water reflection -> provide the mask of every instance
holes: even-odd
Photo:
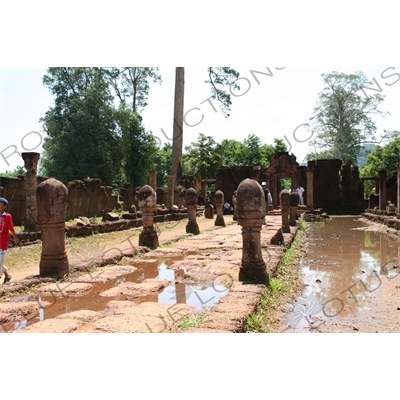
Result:
[[[307,288],[298,300],[289,316],[289,324],[298,331],[303,331],[310,326],[305,318],[296,325],[300,314],[322,317],[347,316],[364,307],[381,285],[383,277],[390,277],[397,276],[400,247],[397,241],[379,232],[369,231],[366,223],[353,217],[335,217],[324,223],[315,224],[307,230],[306,254],[301,263],[301,268]],[[311,297],[315,294],[322,308],[317,312],[307,314],[311,309]]]
[[[228,293],[229,289],[224,286],[211,282],[206,282],[195,285],[186,285],[179,282],[180,277],[186,272],[180,269],[176,270],[170,269],[171,260],[166,259],[158,261],[134,265],[138,268],[135,272],[114,279],[103,282],[92,282],[93,288],[87,293],[80,295],[69,295],[61,293],[54,293],[50,295],[39,296],[38,303],[49,302],[52,306],[47,308],[40,307],[38,313],[26,319],[13,323],[9,330],[16,330],[23,329],[39,321],[46,319],[54,318],[59,315],[81,310],[105,311],[109,309],[108,303],[112,300],[128,300],[134,303],[139,304],[143,302],[176,303],[187,304],[194,307],[198,311],[211,306]],[[125,282],[130,282],[139,283],[146,279],[150,279],[153,278],[170,281],[170,285],[165,288],[161,293],[157,293],[138,296],[123,294],[119,294],[114,297],[109,297],[101,296],[101,293],[118,285]]]

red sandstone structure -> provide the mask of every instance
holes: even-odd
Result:
[[[240,184],[237,190],[237,208],[238,224],[242,226],[242,235],[243,247],[242,260],[239,275],[239,281],[251,281],[269,284],[269,277],[266,269],[266,265],[263,259],[261,244],[261,231],[265,214],[265,196],[260,184],[252,179],[245,179]]]
[[[40,263],[39,267],[41,276],[51,276],[62,277],[69,273],[69,265],[67,256],[65,250],[65,225],[66,213],[68,202],[68,191],[65,185],[52,177],[38,185],[36,193],[38,212],[38,223],[40,224],[42,245],[42,250]]]

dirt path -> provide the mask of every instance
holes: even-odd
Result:
[[[139,230],[120,232],[121,236],[108,234],[110,239],[106,244],[96,244],[82,240],[80,246],[75,244],[75,251],[70,250],[72,274],[64,282],[46,281],[37,278],[38,264],[21,265],[11,269],[13,280],[5,290],[0,305],[0,320],[4,331],[12,331],[17,333],[36,332],[240,332],[247,316],[252,313],[260,298],[264,285],[250,285],[241,283],[237,280],[242,254],[241,227],[229,217],[225,217],[227,227],[214,227],[214,220],[198,219],[201,234],[197,236],[187,235],[185,230],[187,221],[182,221],[174,226],[160,224],[160,247],[152,251],[137,247]],[[281,219],[280,215],[268,215],[267,226],[263,226],[261,237],[264,257],[270,275],[274,271],[284,251],[284,246],[270,246],[270,239],[280,227]],[[165,277],[161,276],[157,267],[162,259],[169,259]],[[173,298],[162,302],[158,299],[166,289],[173,291]],[[13,288],[20,291],[25,286],[25,295],[16,297],[10,295]],[[200,314],[198,306],[190,305],[191,301],[197,297],[202,307]],[[294,238],[294,228],[293,233],[284,235],[286,245]],[[100,267],[113,259],[120,259],[114,265]],[[208,299],[217,300],[211,308],[206,307],[212,302]],[[107,235],[101,235],[103,239],[107,239]],[[32,289],[33,281],[37,286]]]

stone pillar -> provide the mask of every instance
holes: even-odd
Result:
[[[151,170],[153,171],[148,171],[149,179],[149,186],[153,188],[154,191],[158,190],[157,189],[157,171],[155,170]]]
[[[175,174],[169,174],[168,177],[168,184],[167,201],[167,205],[166,205],[168,210],[172,210],[174,203],[174,198],[175,178]]]
[[[314,197],[313,192],[313,177],[314,171],[306,171],[307,179],[307,189],[306,187],[307,193],[307,198],[306,209],[312,211],[314,210],[314,205],[313,201]]]
[[[138,201],[140,209],[142,212],[142,217],[143,229],[139,236],[139,246],[144,246],[148,247],[152,249],[157,248],[159,244],[158,236],[153,224],[154,220],[154,214],[156,210],[157,203],[156,198],[156,193],[151,186],[145,185],[139,190],[138,197]]]
[[[39,263],[40,276],[53,276],[62,277],[69,273],[69,264],[65,249],[65,224],[68,201],[68,190],[64,184],[53,178],[51,178],[44,181],[37,186],[36,195],[38,210],[38,215],[37,217],[41,232],[42,250],[40,264]]]
[[[387,201],[386,190],[386,179],[387,175],[386,171],[382,170],[380,171],[379,172],[379,210],[386,210]]]
[[[26,197],[26,215],[24,227],[24,232],[35,232],[39,231],[39,224],[37,220],[37,212],[38,214],[37,205],[36,193],[37,185],[37,167],[40,156],[40,153],[30,152],[25,152],[21,154],[25,164],[24,165],[27,171],[25,175]]]
[[[294,171],[291,175],[291,189],[297,188],[297,173],[295,172]]]
[[[233,208],[234,208],[233,219],[235,221],[237,221],[237,190],[235,190],[232,196]]]
[[[265,263],[262,256],[261,241],[261,232],[264,216],[264,208],[263,199],[265,199],[264,193],[259,183],[251,179],[245,179],[240,184],[237,191],[238,224],[242,226],[242,235],[243,247],[242,260],[239,275],[239,280],[243,281],[247,280],[265,283],[268,285],[269,279]]]
[[[397,163],[397,206],[397,213],[400,214],[400,163]]]
[[[282,232],[285,233],[290,233],[289,219],[290,203],[290,194],[288,190],[285,189],[280,192],[280,203],[282,218]]]
[[[250,178],[255,180],[258,181],[260,180],[259,176],[260,176],[261,167],[259,166],[253,166],[253,168],[250,172]]]
[[[212,204],[211,203],[207,203],[205,206],[205,218],[210,219],[214,219],[214,208]]]
[[[197,235],[200,233],[198,224],[196,220],[197,214],[198,200],[198,196],[197,192],[193,187],[187,190],[185,195],[186,205],[188,212],[188,222],[186,226],[186,233],[191,233]]]
[[[224,227],[226,226],[223,215],[224,197],[224,193],[219,190],[215,192],[215,202],[216,206],[217,214],[216,220],[214,226],[220,226]]]
[[[279,195],[278,186],[278,182],[279,178],[274,176],[273,181],[273,188],[271,194],[272,192],[273,200],[273,204],[275,210],[279,205],[279,198],[278,193]]]
[[[295,191],[290,193],[290,216],[289,225],[292,226],[297,226],[296,220],[298,207],[299,203],[299,194]]]
[[[207,183],[204,181],[202,181],[201,186],[201,188],[203,196],[203,204],[206,204],[207,197],[207,193],[206,191],[207,187]]]

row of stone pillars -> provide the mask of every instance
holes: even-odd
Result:
[[[68,200],[68,190],[61,182],[51,177],[37,186],[36,195],[39,213],[37,219],[41,229],[42,249],[40,264],[40,275],[61,277],[69,273],[69,264],[65,249],[65,223]],[[243,249],[239,280],[260,282],[268,284],[269,279],[261,248],[261,230],[265,217],[266,203],[264,193],[260,185],[255,180],[246,179],[238,187],[236,196],[237,220],[242,227],[242,233]],[[138,196],[139,206],[142,212],[143,229],[139,236],[139,245],[155,249],[159,244],[157,232],[154,227],[154,214],[157,206],[156,193],[152,187],[146,185],[140,189]],[[295,225],[295,214],[297,210],[298,198],[298,193],[291,194],[287,191],[282,191],[281,196],[283,232],[290,231],[289,225]],[[186,203],[188,211],[188,221],[185,232],[198,235],[200,231],[196,220],[198,203],[198,194],[194,188],[187,190],[186,197]],[[224,194],[219,190],[216,194],[217,213],[216,226],[225,226],[222,208],[224,203]]]
[[[61,277],[69,273],[69,266],[67,256],[65,250],[65,223],[68,201],[68,189],[60,182],[53,178],[51,178],[38,185],[35,194],[39,210],[37,217],[38,222],[40,225],[42,244],[42,252],[40,264],[40,275],[45,276],[54,275]],[[154,225],[154,217],[157,207],[156,192],[151,186],[147,185],[139,189],[138,198],[139,207],[142,212],[142,220],[143,228],[139,236],[139,246],[145,246],[153,249],[159,246],[158,234]],[[198,195],[196,190],[192,188],[186,192],[186,202],[188,213],[188,222],[186,226],[186,232],[198,235],[200,232],[197,222]],[[220,191],[216,193],[217,215],[215,226],[225,226],[222,209],[224,202],[224,194]]]

